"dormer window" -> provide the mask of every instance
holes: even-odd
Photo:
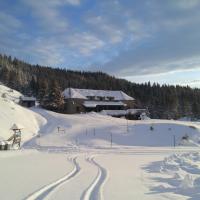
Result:
[[[88,100],[95,100],[95,96],[87,96]]]
[[[110,101],[113,101],[114,99],[115,98],[110,96],[106,98]]]
[[[98,96],[98,100],[103,101],[105,100],[105,97],[102,96]]]

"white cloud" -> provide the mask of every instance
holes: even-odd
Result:
[[[52,66],[58,66],[64,62],[64,58],[62,48],[63,50],[64,46],[53,39],[49,38],[43,38],[39,37],[34,39],[33,39],[25,49],[25,51],[30,52],[31,52],[32,58],[34,61],[34,63],[40,63],[41,65]]]
[[[195,8],[198,4],[199,6],[200,2],[199,0],[174,0],[176,1],[172,0],[172,2],[171,2],[173,5],[182,9],[190,9]]]
[[[11,32],[12,31],[14,31],[22,26],[22,25],[21,21],[16,18],[13,16],[4,12],[0,12],[0,29],[1,33],[5,33],[7,34]]]
[[[35,18],[36,17],[38,24],[40,24],[42,27],[43,28],[48,31],[50,30],[54,32],[63,32],[67,30],[69,24],[68,21],[59,10],[60,8],[66,5],[71,5],[75,6],[80,5],[80,0],[21,0],[25,5],[29,6],[32,10],[32,14]]]
[[[101,36],[102,34],[106,37],[107,37],[108,42],[113,43],[113,44],[118,43],[122,41],[124,36],[123,29],[122,31],[121,27],[117,27],[116,25],[110,23],[105,17],[99,16],[90,16],[86,19],[86,23],[90,25],[93,29],[93,26]]]
[[[90,34],[92,33],[82,32],[84,33],[76,33],[70,36],[68,36],[67,41],[67,42],[71,48],[76,50],[77,49],[82,55],[87,56],[91,55],[93,52],[94,51],[102,48],[105,44],[105,43],[94,35]]]
[[[80,5],[81,1],[80,3],[80,0],[64,0],[65,2],[75,6],[78,5]]]

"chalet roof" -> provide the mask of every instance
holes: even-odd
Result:
[[[127,105],[120,101],[114,102],[116,101],[86,101],[82,104],[86,107],[94,108],[98,105],[105,106],[103,105],[112,106],[112,105],[119,106],[125,106]]]
[[[36,101],[36,98],[34,97],[21,96],[20,99],[23,101]]]
[[[82,89],[68,88],[64,90],[63,94],[66,99],[71,98],[77,99],[75,98],[82,99],[88,99],[88,97],[113,97],[115,101],[116,100],[120,101],[125,100],[134,100],[134,98],[129,96],[123,92],[122,91],[104,90],[98,90],[86,89]]]

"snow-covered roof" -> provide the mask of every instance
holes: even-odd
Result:
[[[86,101],[82,104],[86,107],[94,108],[98,105],[102,105],[113,106],[113,105],[118,106],[126,106],[126,104],[124,104],[124,103],[120,101],[116,102],[110,101]]]
[[[68,88],[64,90],[63,93],[63,94],[66,99],[70,98],[77,99],[88,99],[76,90],[78,89],[70,88]]]
[[[128,100],[134,100],[134,98],[129,96],[123,92],[121,91],[103,90],[98,90],[86,89],[82,89],[68,88],[64,90],[63,94],[66,99],[70,98],[87,99],[89,98],[87,97],[102,97],[107,98],[111,97],[115,99],[112,100],[119,100],[117,101]]]
[[[14,130],[18,130],[19,128],[19,130],[24,128],[22,125],[18,124],[13,124],[11,128],[9,129]]]
[[[101,113],[106,115],[117,116],[131,114],[135,114],[139,112],[140,114],[140,112],[144,112],[147,110],[143,109],[128,109],[126,110],[102,110]]]
[[[36,98],[34,97],[21,96],[20,99],[23,101],[36,101]]]

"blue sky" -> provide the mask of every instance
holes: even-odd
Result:
[[[39,64],[47,66],[67,68],[67,69],[101,71],[139,83],[148,81],[171,84],[189,85],[193,87],[200,87],[200,0],[108,0],[0,0],[0,52],[17,57],[33,64]]]

